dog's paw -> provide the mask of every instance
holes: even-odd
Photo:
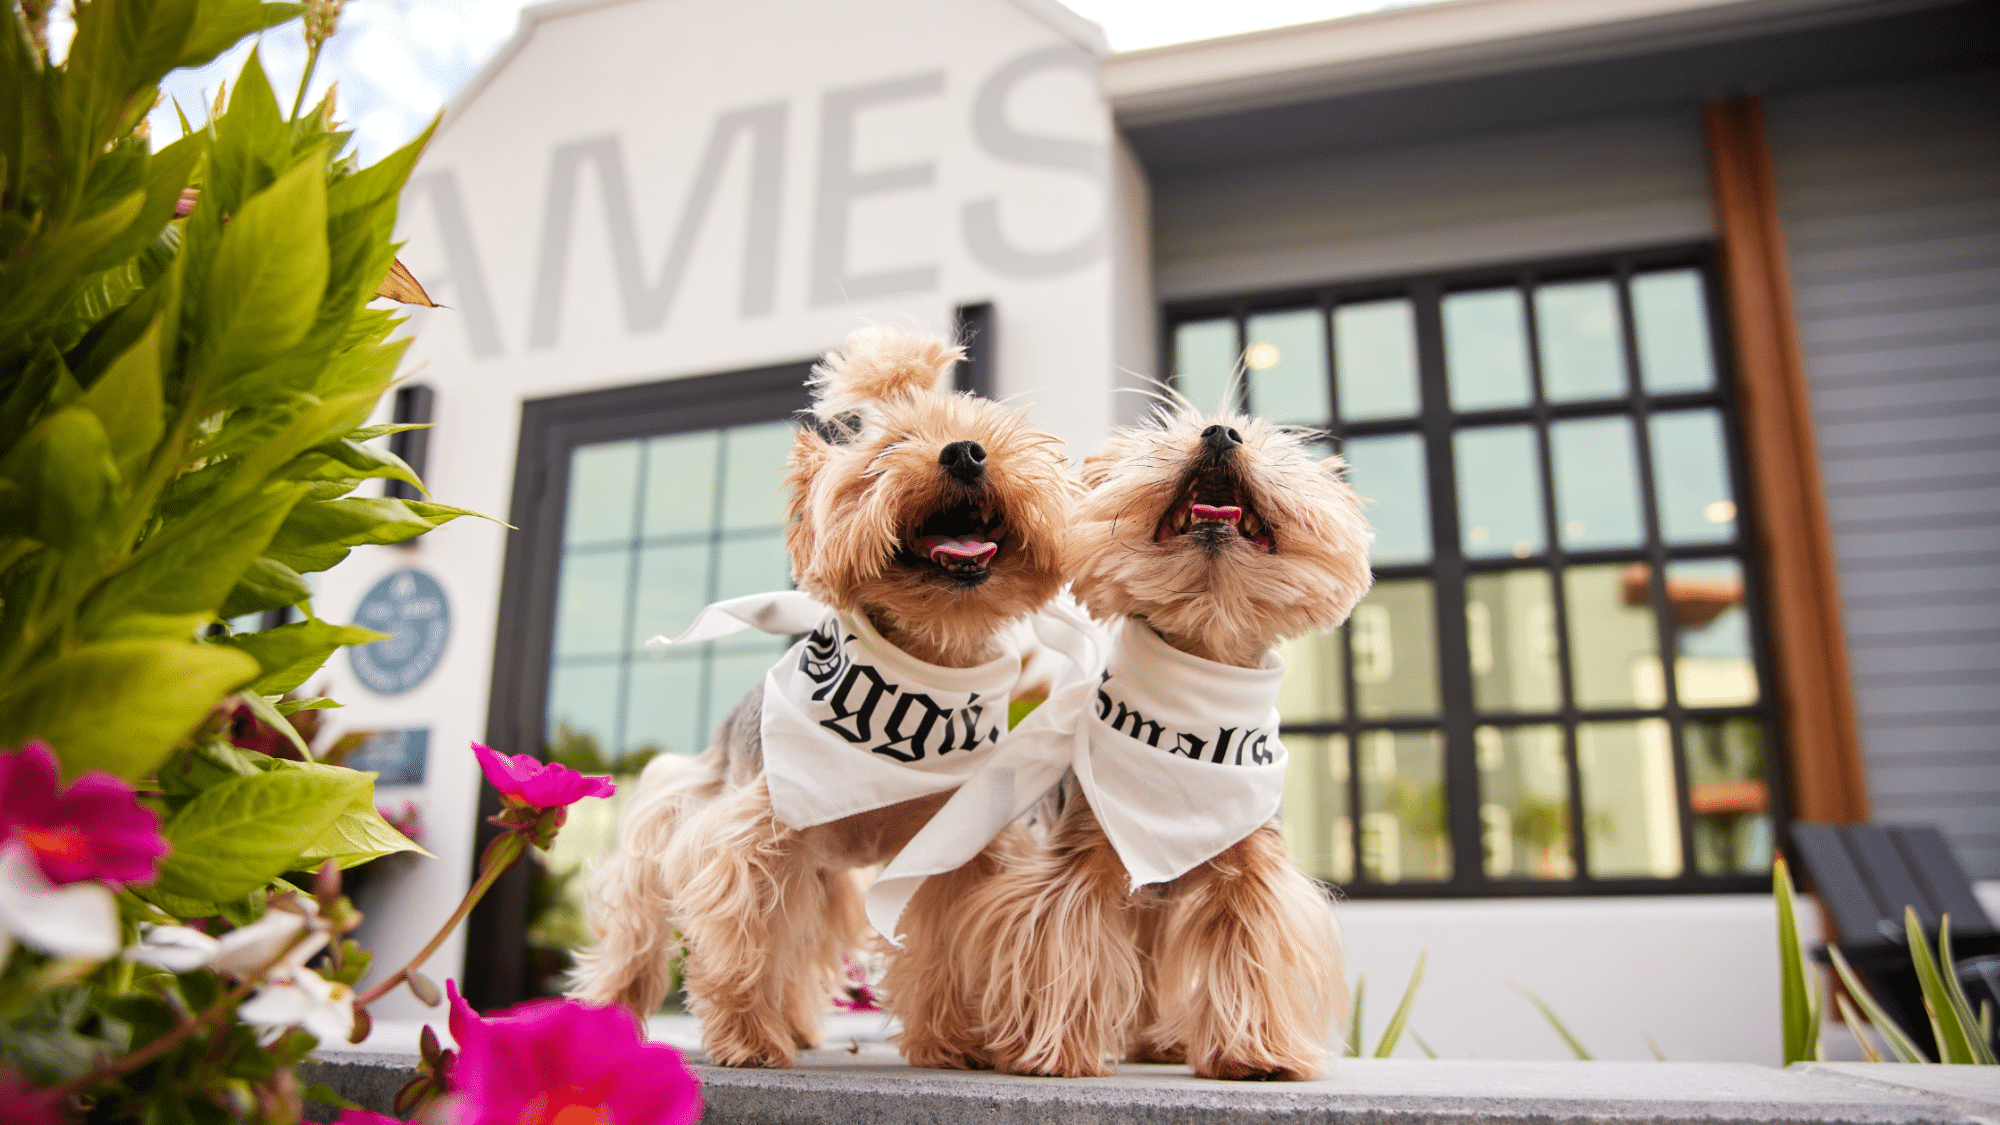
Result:
[[[922,1043],[898,1042],[899,1049],[908,1064],[914,1067],[961,1070],[990,1070],[995,1067],[991,1056],[981,1048],[960,1046],[933,1040]]]
[[[1110,1056],[1090,1056],[1078,1051],[1059,1049],[1045,1056],[1003,1060],[995,1059],[995,1068],[1006,1073],[1037,1077],[1082,1078],[1114,1076],[1117,1071],[1116,1060]]]
[[[1134,1063],[1165,1064],[1179,1064],[1186,1062],[1186,1049],[1179,1044],[1166,1045],[1142,1044],[1127,1052],[1126,1061]]]
[[[1265,1058],[1232,1059],[1222,1058],[1189,1062],[1190,1069],[1195,1077],[1234,1081],[1308,1081],[1318,1076],[1318,1067],[1305,1065],[1301,1060],[1282,1061]]]

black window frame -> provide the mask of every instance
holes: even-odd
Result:
[[[1349,438],[1418,433],[1424,441],[1433,553],[1429,563],[1377,566],[1377,581],[1419,577],[1431,581],[1440,709],[1431,717],[1362,719],[1356,712],[1351,630],[1340,629],[1343,720],[1285,724],[1286,734],[1344,735],[1352,869],[1350,881],[1337,884],[1345,897],[1393,899],[1769,893],[1769,874],[1698,875],[1685,734],[1687,721],[1752,716],[1760,722],[1773,847],[1782,846],[1788,803],[1786,746],[1758,539],[1758,519],[1729,340],[1724,282],[1715,246],[1701,243],[1485,265],[1168,302],[1162,306],[1160,348],[1172,371],[1177,328],[1186,323],[1228,317],[1236,324],[1238,357],[1247,345],[1247,321],[1253,315],[1317,307],[1322,314],[1332,425],[1325,427],[1337,451]],[[1594,878],[1589,873],[1576,724],[1642,718],[1668,721],[1680,833],[1681,875],[1669,878]],[[1524,727],[1555,723],[1562,727],[1568,788],[1569,843],[1575,875],[1561,880],[1495,879],[1486,875],[1474,733],[1477,726]],[[1665,697],[1661,709],[1578,709],[1570,681],[1568,610],[1560,576],[1565,566],[1609,562],[1646,562]],[[1362,860],[1360,733],[1373,730],[1438,731],[1443,741],[1447,837],[1453,858],[1446,881],[1368,882]],[[1473,707],[1465,607],[1470,575],[1539,567],[1550,575],[1562,701],[1557,711],[1482,714]],[[1735,559],[1743,569],[1744,605],[1760,687],[1756,704],[1731,707],[1682,707],[1671,662],[1676,647],[1665,583],[1668,562],[1718,558]],[[1634,425],[1646,541],[1638,548],[1568,551],[1561,546],[1549,434],[1551,421],[1577,417],[1631,417]],[[1534,427],[1541,474],[1544,548],[1526,557],[1467,558],[1460,538],[1453,434],[1463,429],[1512,423]],[[1546,402],[1531,292],[1538,283],[1615,278],[1629,388],[1623,397],[1559,403]],[[1736,536],[1724,543],[1670,546],[1660,539],[1648,420],[1654,412],[1711,407],[1720,415],[1736,512]],[[1523,292],[1532,393],[1530,406],[1460,412],[1451,408],[1445,365],[1441,301],[1449,293],[1511,286]],[[1330,314],[1339,305],[1398,298],[1410,299],[1416,332],[1419,409],[1414,417],[1339,423],[1339,374]],[[1702,277],[1715,375],[1715,387],[1701,392],[1650,393],[1641,375],[1629,286],[1634,273],[1693,267]],[[1238,408],[1248,408],[1249,379],[1237,379]]]
[[[789,419],[809,405],[808,381],[814,360],[793,362],[532,400],[523,402],[500,596],[486,730],[487,743],[504,755],[543,752],[572,452],[580,446]],[[511,1005],[534,996],[527,963],[531,873],[526,864],[499,880],[468,921],[464,973],[466,998],[481,1010]],[[502,810],[495,790],[482,784],[473,863],[499,831],[484,819]]]

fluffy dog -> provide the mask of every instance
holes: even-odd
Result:
[[[1106,829],[1120,826],[1093,809],[1077,772],[1062,784],[1062,807],[1045,846],[1000,858],[996,875],[968,889],[951,920],[950,940],[965,963],[995,966],[955,1030],[965,1060],[1023,1074],[1090,1076],[1112,1073],[1112,1059],[1186,1062],[1197,1076],[1230,1079],[1304,1079],[1319,1073],[1347,999],[1339,934],[1327,895],[1289,859],[1277,820],[1253,805],[1243,836],[1197,851],[1210,858],[1154,867],[1186,873],[1144,888]],[[1257,678],[1275,700],[1276,641],[1339,626],[1370,586],[1367,522],[1336,458],[1316,459],[1297,432],[1241,416],[1208,417],[1184,407],[1162,408],[1148,424],[1120,432],[1087,462],[1068,569],[1076,597],[1095,618],[1163,655],[1154,665],[1221,684]],[[1204,727],[1205,738],[1150,721],[1117,699],[1115,655],[1092,705],[1096,719],[1135,739],[1139,780],[1122,782],[1127,793],[1149,789],[1144,771],[1166,769],[1172,753],[1224,772],[1233,733],[1235,762],[1274,762],[1270,744],[1241,731]],[[1167,709],[1191,693],[1177,688],[1156,696]],[[1208,811],[1199,781],[1188,792],[1197,812]],[[1173,821],[1151,839],[1172,842]]]
[[[710,1061],[731,1066],[790,1066],[797,1048],[816,1046],[841,953],[865,939],[857,871],[893,856],[949,796],[957,763],[971,762],[1006,725],[1007,692],[1020,670],[1007,631],[1057,592],[1074,488],[1059,443],[994,402],[935,390],[963,352],[938,341],[867,328],[815,368],[815,428],[800,427],[787,466],[790,521],[786,536],[795,584],[832,614],[730,713],[701,756],[649,766],[620,828],[620,848],[594,882],[590,915],[600,941],[579,957],[575,992],[650,1015],[670,991],[672,957],[684,951],[684,984]],[[780,673],[795,674],[812,692],[801,713],[822,707],[791,728],[803,741],[833,730],[854,744],[834,767],[783,776],[767,690],[777,694]],[[883,806],[850,799],[851,816],[784,819],[783,793],[797,803],[838,791],[869,770],[905,771],[927,794]],[[945,708],[913,688],[1007,661],[999,697]],[[774,632],[805,632],[810,625],[758,625]],[[855,667],[869,650],[884,654],[877,666]]]

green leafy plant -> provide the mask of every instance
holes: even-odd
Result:
[[[1420,953],[1400,1001],[1371,1055],[1376,1058],[1391,1058],[1407,1026],[1422,979],[1427,958],[1427,950]],[[1362,1052],[1362,1025],[1366,980],[1365,976],[1358,979],[1353,990],[1347,1035],[1342,1052],[1345,1057],[1360,1057]],[[1438,1057],[1418,1037],[1417,1042],[1426,1055],[1432,1058]]]
[[[1581,1042],[1558,1017],[1553,1008],[1535,993],[1517,984],[1510,982],[1508,986],[1532,1003],[1543,1017],[1562,1039],[1578,1061],[1594,1061],[1594,1057]]]
[[[1822,1058],[1820,1035],[1822,1007],[1815,973],[1811,968],[1797,924],[1796,911],[1796,891],[1785,859],[1780,855],[1773,862],[1773,892],[1777,907],[1784,1062],[1816,1061]]]

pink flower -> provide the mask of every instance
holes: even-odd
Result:
[[[58,1101],[49,1091],[39,1089],[11,1069],[0,1067],[0,1121],[12,1125],[62,1125],[65,1118]]]
[[[865,961],[848,953],[841,953],[843,983],[832,999],[833,1005],[842,1011],[860,1013],[883,1011],[878,997],[870,983],[870,967]]]
[[[57,760],[46,744],[31,741],[18,753],[0,755],[0,844],[16,840],[25,846],[48,881],[60,886],[96,879],[116,884],[152,882],[157,876],[159,861],[170,849],[154,813],[140,805],[130,785],[104,772],[85,773],[65,790],[60,787]]]
[[[530,1001],[483,1020],[463,1001],[452,982],[446,982],[452,1005],[450,1027],[460,1047],[448,1081],[460,1098],[454,1125],[690,1125],[701,1115],[701,1085],[672,1047],[645,1042],[638,1022],[626,1010],[565,999]]]
[[[395,1118],[359,1109],[344,1109],[341,1115],[336,1121],[336,1125],[404,1125]]]
[[[566,807],[585,797],[609,798],[616,788],[609,777],[588,777],[558,763],[544,763],[526,753],[508,758],[482,744],[474,743],[472,747],[488,780],[498,789],[508,804],[545,809]]]

